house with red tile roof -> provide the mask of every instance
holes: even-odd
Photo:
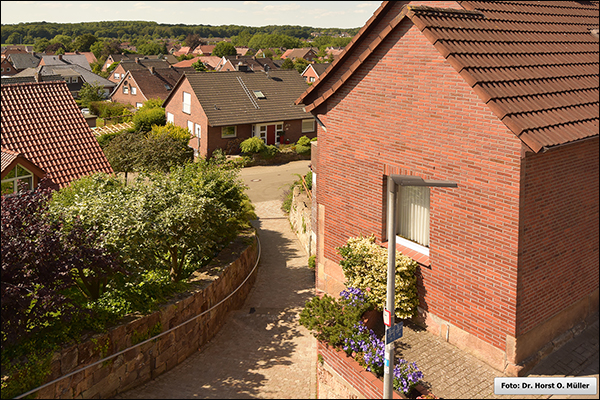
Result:
[[[264,72],[186,72],[163,104],[168,122],[189,129],[194,136],[190,144],[197,156],[210,156],[214,150],[219,149],[226,151],[238,145],[241,141],[251,137],[259,137],[268,145],[277,145],[282,142],[296,142],[302,135],[313,138],[316,134],[316,125],[313,117],[303,111],[302,107],[293,104],[294,100],[303,92],[306,86],[297,71],[280,71]]]
[[[195,63],[199,60],[205,65],[208,70],[214,70],[221,62],[222,58],[217,56],[199,56],[192,59],[181,61],[173,65],[173,67],[182,68],[190,68]]]
[[[294,61],[300,58],[307,60],[309,62],[313,62],[317,60],[317,56],[318,48],[310,47],[312,48],[299,48],[289,49],[284,52],[281,57],[282,60],[289,58]]]
[[[306,82],[311,84],[317,81],[319,78],[326,70],[331,64],[329,63],[315,63],[313,64],[309,64],[301,74],[301,75],[305,80]]]
[[[168,96],[184,72],[194,70],[189,68],[177,68],[170,66],[167,68],[155,68],[152,66],[147,69],[132,69],[127,72],[113,91],[110,96],[111,101],[133,106],[140,108],[144,102],[150,99],[158,99],[165,100]]]
[[[351,237],[374,235],[378,244],[396,243],[396,250],[418,262],[419,315],[414,319],[430,332],[475,355],[506,375],[522,376],[569,337],[579,332],[598,313],[599,285],[599,87],[598,2],[469,2],[424,2],[385,1],[326,72],[295,102],[319,120],[318,142],[313,147],[312,169],[316,177],[313,216],[317,252],[316,289],[336,296],[344,286],[345,280],[337,250]],[[385,211],[394,204],[397,212],[389,222]],[[444,182],[457,187],[443,187]]]
[[[10,175],[12,170],[19,167],[28,171],[34,176],[40,177],[42,172],[45,172],[55,188],[63,188],[74,180],[95,172],[114,173],[79,108],[64,81],[1,84],[2,106],[1,120],[2,132],[2,181],[4,190],[5,176]],[[18,178],[22,170],[15,170],[15,177]],[[16,156],[9,162],[10,155]],[[34,177],[32,184],[38,181]]]

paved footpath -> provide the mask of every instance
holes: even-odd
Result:
[[[314,296],[314,272],[307,267],[307,256],[291,229],[287,217],[280,209],[282,187],[276,186],[271,192],[272,200],[254,202],[259,219],[255,223],[259,230],[262,253],[256,281],[243,307],[230,313],[224,325],[214,338],[200,351],[176,367],[144,385],[121,394],[119,398],[316,398],[316,340],[306,329],[298,324],[298,316],[306,301]],[[262,184],[268,178],[252,176]],[[298,178],[291,173],[291,182]],[[252,190],[248,194],[255,201]],[[302,163],[306,169],[309,163]],[[259,201],[266,198],[258,196]]]
[[[599,398],[598,394],[585,396],[533,395],[494,395],[494,377],[503,377],[503,374],[471,355],[444,341],[440,338],[409,322],[403,330],[403,337],[396,343],[396,356],[416,363],[424,374],[424,384],[432,393],[441,398],[456,399],[544,398],[558,399],[573,398]],[[599,367],[599,325],[597,317],[584,331],[538,364],[527,376],[534,377],[564,376],[593,377],[598,381]]]

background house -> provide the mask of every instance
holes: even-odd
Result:
[[[42,65],[36,68],[29,68],[13,76],[19,78],[34,77],[36,81],[47,81],[43,77],[59,75],[67,84],[72,96],[78,99],[78,95],[84,83],[100,86],[103,88],[106,98],[112,92],[116,84],[94,73],[90,70],[82,67],[76,64],[71,65]],[[35,78],[40,75],[42,78]]]
[[[69,91],[65,81],[1,84],[2,106],[1,122],[2,126],[2,180],[4,192],[5,177],[10,173],[12,164],[8,163],[5,170],[5,157],[16,154],[23,160],[27,160],[30,164],[15,159],[17,163],[34,175],[39,176],[34,167],[46,173],[56,188],[62,188],[74,180],[97,171],[114,173],[96,139]]]
[[[57,66],[66,66],[77,65],[81,67],[91,71],[90,64],[87,57],[83,54],[66,54],[62,55],[42,55],[40,61],[38,65]]]
[[[387,177],[394,174],[457,182],[458,188],[406,188],[399,191],[397,249],[418,262],[419,316],[416,320],[444,340],[469,351],[507,375],[522,375],[598,313],[598,214],[599,210],[598,73],[598,2],[519,2],[510,4],[489,2],[428,2],[421,6],[399,2],[384,2],[336,61],[297,101],[323,123],[313,154],[317,256],[317,289],[335,295],[345,286],[337,249],[351,237],[374,234],[378,243],[386,246]],[[420,214],[409,214],[410,207]]]
[[[317,134],[314,118],[303,111],[301,106],[293,105],[294,100],[305,90],[306,86],[299,74],[295,71],[273,71],[268,74],[260,72],[224,72],[220,73],[202,72],[187,73],[180,79],[175,88],[163,104],[167,115],[167,121],[190,130],[195,137],[190,144],[199,156],[210,156],[215,149],[227,150],[238,145],[241,141],[254,136],[262,138],[269,146],[285,141],[294,142],[304,135],[312,138]]]
[[[313,64],[309,64],[302,73],[301,75],[307,83],[314,83],[326,70],[331,64],[329,63],[315,63]]]
[[[171,66],[167,68],[157,68],[151,67],[147,69],[132,69],[128,71],[115,88],[110,97],[112,101],[131,105],[140,108],[144,102],[150,99],[160,99],[164,101],[168,96],[179,79],[187,69],[177,68]]]
[[[108,78],[111,82],[119,83],[125,75],[127,71],[132,70],[147,70],[152,67],[156,69],[163,69],[168,68],[172,65],[167,60],[163,59],[144,57],[138,57],[133,60],[121,60],[118,66],[113,70],[111,74]]]
[[[276,70],[281,67],[274,63],[272,59],[268,58],[262,58],[243,56],[235,55],[237,56],[223,56],[215,68],[215,70],[219,72],[230,71],[243,71],[266,72],[265,67],[268,67],[268,70]]]
[[[317,60],[317,56],[318,48],[295,48],[293,49],[288,49],[281,55],[281,59],[284,60],[288,58],[294,61],[300,58],[304,59],[311,63]]]

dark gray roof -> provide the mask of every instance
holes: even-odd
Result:
[[[171,64],[167,61],[163,59],[152,59],[142,58],[144,59],[139,59],[139,63],[135,61],[125,60],[121,61],[120,66],[122,66],[125,71],[134,70],[148,69],[149,67],[160,68],[168,68]]]
[[[302,106],[294,105],[294,101],[305,91],[307,86],[300,74],[295,70],[282,71],[278,70],[269,72],[269,78],[264,72],[241,72],[237,71],[221,72],[206,72],[186,73],[185,75],[193,89],[196,96],[200,102],[211,126],[220,126],[255,123],[312,118],[311,114],[305,113]],[[261,91],[265,98],[257,98],[252,91]]]
[[[78,65],[91,71],[90,65],[85,55],[81,54],[73,54],[69,55],[65,54],[61,56],[57,55],[43,55],[42,58],[44,65]]]
[[[25,83],[30,82],[36,82],[34,75],[20,76],[13,75],[15,76],[2,77],[1,82],[3,84]],[[39,80],[43,82],[52,81],[62,81],[65,79],[60,75],[42,75]]]
[[[42,57],[28,53],[13,53],[8,56],[10,62],[11,62],[15,69],[22,70],[28,68],[33,68],[38,66]]]
[[[311,64],[311,65],[315,71],[319,76],[324,73],[327,68],[332,64],[330,63],[314,63],[316,64]]]
[[[72,76],[76,75],[81,76],[84,82],[95,85],[99,85],[108,88],[112,88],[116,86],[116,83],[110,81],[98,75],[87,69],[75,64],[71,65],[46,65],[35,68],[29,68],[13,76],[20,77],[35,76],[36,73],[40,73],[43,76],[53,75],[68,76]]]

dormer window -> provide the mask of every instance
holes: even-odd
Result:
[[[23,182],[27,185],[27,189],[30,190],[33,188],[33,173],[26,169],[20,165],[18,165],[11,170],[1,182],[1,194],[4,195],[15,193],[18,191],[19,186],[19,182]]]

